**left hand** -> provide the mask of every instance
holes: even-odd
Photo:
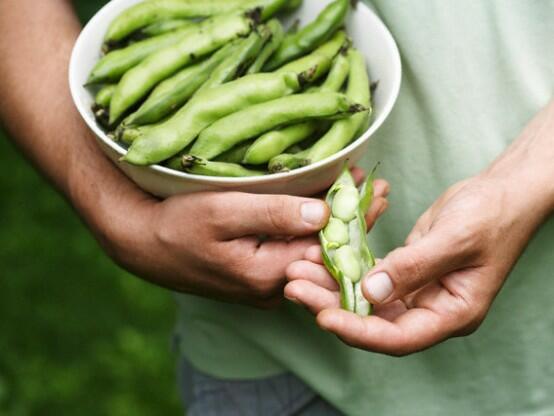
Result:
[[[363,279],[363,292],[365,297],[376,305],[373,316],[361,317],[340,309],[338,286],[323,266],[319,245],[309,248],[304,260],[293,263],[287,269],[288,284],[285,289],[285,297],[304,306],[317,315],[317,322],[322,328],[334,333],[351,346],[391,355],[401,356],[425,349],[451,337],[468,335],[477,329],[485,317],[497,293],[541,220],[532,212],[523,190],[517,190],[514,185],[484,174],[454,185],[423,214],[406,240],[406,245],[391,252]]]

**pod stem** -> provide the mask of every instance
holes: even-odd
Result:
[[[245,12],[245,16],[251,20],[252,22],[252,29],[255,29],[262,22],[263,8],[261,7],[257,7],[252,9]]]
[[[300,73],[298,76],[298,80],[301,87],[302,88],[307,85],[313,82],[315,76],[317,72],[318,66],[316,65],[305,71]]]
[[[187,154],[185,154],[181,159],[181,165],[184,169],[189,168],[195,165],[198,165],[205,164],[205,159],[193,155]]]
[[[350,106],[347,112],[352,114],[356,113],[369,111],[369,108],[360,104],[354,104]]]
[[[105,108],[97,104],[93,104],[92,109],[94,115],[96,120],[103,128],[107,129],[110,127],[109,118],[109,111]]]

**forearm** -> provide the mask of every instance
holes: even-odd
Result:
[[[69,92],[67,71],[71,49],[80,30],[80,26],[69,1],[3,0],[0,4],[0,86],[0,118],[17,145],[72,203],[102,241],[104,231],[120,232],[122,227],[114,227],[112,223],[120,220],[114,217],[117,211],[124,212],[128,208],[121,206],[115,211],[116,197],[123,204],[144,200],[145,195],[123,176],[101,152],[74,107]]]
[[[505,202],[509,203],[526,205],[524,211],[535,218],[538,225],[554,212],[554,99],[527,125],[519,137],[514,142],[484,173],[485,177],[497,179],[508,188],[508,194],[513,195],[514,199]]]

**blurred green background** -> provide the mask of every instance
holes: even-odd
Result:
[[[174,317],[174,304],[170,293],[141,281],[120,270],[108,259],[68,205],[26,162],[0,131],[0,157],[3,173],[0,177],[0,324],[0,416],[52,415],[180,415],[174,369],[176,357],[171,353],[170,335]]]
[[[108,259],[69,206],[28,164],[0,129],[0,162],[2,167],[0,179],[0,361],[0,416],[55,415],[174,415],[182,413],[178,399],[175,371],[175,355],[171,352],[170,337],[175,311],[173,300],[169,292],[145,283],[119,269]],[[106,1],[100,0],[75,1],[81,19],[85,21]]]

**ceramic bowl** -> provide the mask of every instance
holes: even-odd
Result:
[[[88,126],[94,133],[99,145],[109,158],[133,181],[144,190],[159,197],[165,197],[176,194],[203,191],[237,191],[257,193],[309,196],[326,189],[336,179],[345,163],[354,164],[362,157],[372,136],[379,129],[390,113],[398,96],[401,80],[401,62],[397,46],[391,34],[373,10],[361,2],[350,12],[346,22],[347,31],[355,46],[365,56],[372,81],[378,81],[378,87],[374,95],[374,115],[370,127],[361,136],[340,152],[322,161],[290,172],[249,178],[227,178],[200,176],[176,171],[157,165],[146,167],[135,166],[119,160],[126,150],[108,137],[96,122],[91,108],[94,98],[90,91],[83,86],[91,70],[99,58],[104,35],[110,23],[118,14],[142,0],[112,0],[93,17],[82,31],[73,49],[69,71],[69,80],[72,97],[79,112]],[[289,17],[285,24],[297,19],[304,25],[314,19],[317,15],[331,0],[304,0],[302,7]]]

